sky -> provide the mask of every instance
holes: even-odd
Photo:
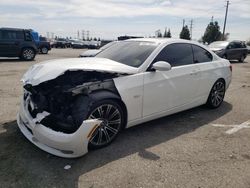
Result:
[[[155,31],[159,29],[164,32],[165,28],[170,29],[173,38],[178,38],[183,24],[183,19],[185,19],[185,24],[190,27],[190,22],[193,18],[192,38],[196,40],[200,39],[204,33],[206,27],[213,17],[214,21],[218,21],[222,32],[226,7],[226,0],[132,0],[44,0],[40,1],[30,0],[0,0],[0,27],[8,27],[29,28],[33,29],[46,36],[47,32],[63,37],[70,36],[74,38],[77,37],[77,31],[89,31],[89,37],[99,37],[103,39],[115,39],[121,35],[131,35],[147,37],[155,35]],[[230,33],[229,38],[231,40],[239,39],[240,40],[246,40],[250,39],[250,0],[230,0],[228,15],[228,19],[226,27],[226,33]]]

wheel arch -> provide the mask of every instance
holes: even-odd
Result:
[[[122,128],[125,128],[127,124],[128,115],[127,110],[127,108],[125,104],[118,93],[115,93],[111,91],[107,90],[99,90],[92,92],[90,95],[90,96],[93,101],[94,102],[98,100],[103,100],[108,99],[113,100],[118,103],[121,107],[123,111],[124,115],[124,123]]]

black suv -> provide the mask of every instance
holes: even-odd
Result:
[[[213,51],[219,56],[226,59],[231,60],[237,60],[240,62],[244,62],[245,57],[246,58],[248,51],[246,46],[244,42],[242,41],[234,41],[230,42],[226,41],[218,41],[211,43],[209,46],[209,48]]]
[[[31,34],[30,30],[23,29],[9,28],[0,28],[0,57],[19,57],[24,60],[33,60],[37,54],[38,50]]]

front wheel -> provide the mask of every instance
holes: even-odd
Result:
[[[216,81],[211,90],[206,104],[207,104],[208,107],[213,108],[217,108],[222,104],[225,94],[225,83],[222,79],[218,79],[220,80]]]
[[[91,108],[89,112],[88,119],[98,119],[102,121],[102,122],[99,126],[93,133],[90,138],[89,143],[89,148],[94,149],[100,148],[105,146],[111,143],[117,136],[123,125],[124,121],[124,114],[122,109],[120,105],[116,102],[112,100],[101,100],[103,101],[96,102]]]
[[[35,57],[35,50],[31,48],[24,48],[22,51],[21,55],[21,59],[28,61],[30,61],[34,59]]]

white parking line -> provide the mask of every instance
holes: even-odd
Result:
[[[224,133],[228,134],[232,134],[244,128],[250,128],[250,120],[247,121],[241,124],[237,125],[232,125],[216,124],[212,124],[212,126],[217,127],[231,127],[233,128],[228,130]]]

